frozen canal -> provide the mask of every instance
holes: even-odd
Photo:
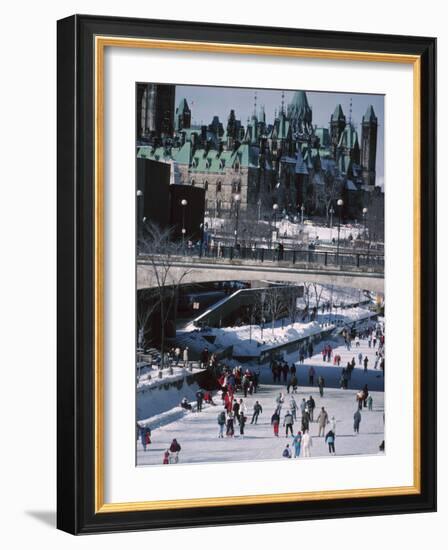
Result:
[[[237,427],[235,438],[218,439],[217,413],[222,410],[221,405],[214,406],[206,405],[201,413],[191,412],[179,420],[154,430],[152,434],[152,442],[145,453],[139,441],[137,445],[137,465],[154,464],[161,464],[164,452],[175,437],[182,447],[178,462],[187,463],[234,461],[245,460],[280,459],[287,441],[281,419],[280,437],[274,437],[270,421],[275,405],[275,400],[281,387],[272,385],[262,385],[259,393],[244,400],[249,412],[244,438],[239,437]],[[324,406],[330,417],[335,416],[336,422],[336,454],[343,455],[374,454],[379,452],[378,447],[384,438],[383,412],[384,408],[384,392],[372,392],[373,402],[373,411],[363,409],[359,435],[353,433],[353,415],[357,408],[354,390],[328,389],[320,399],[318,388],[301,391],[294,396],[299,405],[303,397],[308,398],[311,394],[316,402],[315,419],[320,408]],[[312,456],[328,456],[328,449],[323,437],[317,437],[318,429],[317,423],[310,423],[310,433],[313,438]],[[256,398],[264,408],[257,425],[250,425],[251,411]],[[287,410],[289,399],[287,394],[282,412]],[[294,426],[295,434],[300,428],[299,417]]]
[[[337,346],[333,343],[334,353],[341,355],[341,368],[322,361],[322,356],[319,352],[324,342],[316,347],[314,356],[302,365],[297,364],[297,353],[284,357],[289,363],[296,362],[299,386],[298,393],[294,395],[298,408],[293,433],[301,429],[299,402],[312,396],[316,403],[314,420],[324,406],[330,419],[334,416],[336,421],[336,455],[379,454],[379,446],[384,439],[384,380],[382,371],[374,369],[376,348],[369,348],[366,340],[361,340],[358,348],[354,344],[349,351],[342,345]],[[163,455],[175,437],[182,448],[179,457],[180,463],[220,462],[250,460],[282,459],[282,452],[287,442],[291,445],[291,436],[286,440],[282,417],[289,408],[289,398],[284,385],[272,384],[272,377],[269,369],[264,367],[260,378],[261,384],[258,393],[243,399],[247,409],[247,420],[244,438],[239,437],[239,426],[235,425],[235,437],[219,439],[217,417],[223,408],[219,395],[213,397],[217,406],[205,405],[201,413],[190,412],[178,419],[152,430],[152,442],[144,452],[141,442],[137,441],[137,465],[162,464]],[[357,409],[356,394],[367,382],[373,401],[373,411],[363,408],[359,434],[353,434],[353,415]],[[318,438],[318,423],[312,422],[309,429],[313,442],[311,457],[330,456],[323,437]],[[270,420],[276,406],[275,399],[281,391],[285,396],[280,425],[280,437],[274,437]],[[338,388],[341,369],[353,356],[357,361],[347,391]],[[324,377],[327,386],[321,399],[317,386],[308,387],[308,370],[312,364],[316,372],[315,383],[319,374]],[[250,424],[254,404],[258,399],[263,409],[256,426]],[[367,373],[358,363],[358,353],[369,358]],[[239,399],[243,396],[239,393],[235,395]],[[328,424],[325,433],[331,428]],[[151,417],[148,423],[151,427]]]

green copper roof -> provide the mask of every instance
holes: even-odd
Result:
[[[180,101],[176,111],[177,113],[181,113],[185,111],[190,111],[186,98],[182,98],[181,101]]]
[[[376,116],[372,105],[369,105],[364,116],[363,117],[363,122],[372,122],[376,123],[377,122],[377,118]]]
[[[185,164],[189,165],[190,164],[191,156],[191,143],[192,142],[188,141],[180,148],[175,156],[173,154],[173,160],[174,160],[179,164]]]
[[[308,102],[306,94],[303,90],[295,92],[291,101],[288,107],[288,112],[290,117],[300,119],[307,122],[311,122],[312,114],[311,109]]]
[[[335,109],[333,114],[331,118],[332,121],[344,121],[346,120],[342,108],[340,104],[338,104]]]
[[[358,141],[357,133],[352,124],[348,124],[345,128],[341,135],[340,140],[338,146],[341,147],[352,149]]]

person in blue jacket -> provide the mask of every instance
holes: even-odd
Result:
[[[302,435],[301,431],[297,431],[299,432],[293,437],[294,457],[294,458],[298,458],[300,456],[301,446]]]
[[[325,439],[325,441],[328,445],[330,455],[331,453],[335,454],[335,435],[333,431],[331,430],[326,434]]]

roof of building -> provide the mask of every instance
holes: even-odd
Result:
[[[346,119],[341,106],[342,105],[338,104],[335,109],[334,112],[331,117],[331,120],[338,121],[338,120],[343,121],[347,120]]]
[[[288,107],[288,112],[290,117],[299,119],[303,120],[307,122],[311,122],[312,116],[312,112],[308,102],[307,96],[305,91],[296,91]]]
[[[364,116],[363,117],[363,122],[372,122],[377,123],[377,118],[376,116],[372,105],[369,105]]]
[[[358,136],[356,130],[352,124],[347,124],[342,133],[339,142],[338,146],[345,148],[353,149],[358,142]]]
[[[190,111],[186,98],[182,98],[179,103],[178,108],[177,106],[176,112],[180,113],[186,111]]]

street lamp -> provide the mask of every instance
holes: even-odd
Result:
[[[276,203],[274,203],[272,209],[273,207],[274,225],[274,231],[276,231],[277,216],[278,204]],[[272,242],[272,235],[271,237],[271,244]]]
[[[185,198],[181,200],[182,212],[182,231],[181,229],[182,235],[182,246],[184,252],[185,250],[185,236],[186,232],[185,223],[185,208],[188,204],[188,202]]]
[[[340,237],[340,231],[341,221],[342,207],[344,203],[342,199],[338,199],[337,204],[339,208],[339,212],[338,229],[337,251],[336,256],[336,260],[337,266],[339,263],[339,257]]]
[[[304,214],[305,208],[303,204],[301,206],[301,223],[302,227],[304,223]]]
[[[365,241],[367,237],[367,230],[366,226],[367,214],[368,210],[365,206],[362,211],[364,224],[364,237]]]
[[[239,209],[241,198],[242,197],[238,194],[237,193],[234,197],[235,205],[235,226],[234,235],[235,237],[234,244],[235,249],[238,243],[238,233],[239,213]]]
[[[333,219],[333,216],[335,212],[333,206],[331,206],[329,211],[330,217],[330,243],[332,239]]]

